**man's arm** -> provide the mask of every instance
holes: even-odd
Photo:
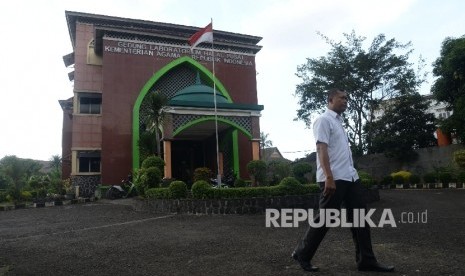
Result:
[[[323,191],[323,195],[326,196],[330,196],[335,193],[336,187],[333,177],[333,175],[330,166],[328,151],[328,147],[327,143],[317,142],[317,151],[319,158],[320,164],[326,177],[325,182],[325,187]]]

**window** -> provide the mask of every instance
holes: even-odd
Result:
[[[96,172],[100,172],[100,165],[101,163],[100,152],[90,151],[92,152],[79,152],[78,155],[78,172],[83,173]]]
[[[79,97],[79,113],[84,114],[101,114],[101,107],[102,101],[101,94],[82,93]]]

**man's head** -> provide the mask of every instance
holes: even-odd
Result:
[[[347,108],[347,104],[348,100],[347,92],[345,90],[337,88],[333,88],[328,91],[328,108],[339,114],[343,113]]]

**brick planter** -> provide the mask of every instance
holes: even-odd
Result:
[[[137,200],[134,208],[138,211],[147,211],[157,213],[199,214],[263,214],[267,208],[277,209],[290,208],[313,209],[317,208],[319,200],[320,194],[312,194],[308,195],[282,196],[277,197],[255,198],[216,199],[145,199]],[[367,203],[379,201],[379,193],[378,189],[365,189],[364,194]]]

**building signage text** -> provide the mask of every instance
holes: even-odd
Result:
[[[194,49],[179,47],[156,44],[140,43],[121,41],[114,41],[117,43],[108,43],[112,45],[104,45],[104,52],[127,54],[149,56],[176,59],[187,55],[200,62],[213,62],[213,57],[215,63],[221,63],[238,65],[249,66],[253,66],[253,59],[246,55],[234,53],[217,52],[213,52],[209,50],[199,49]]]

